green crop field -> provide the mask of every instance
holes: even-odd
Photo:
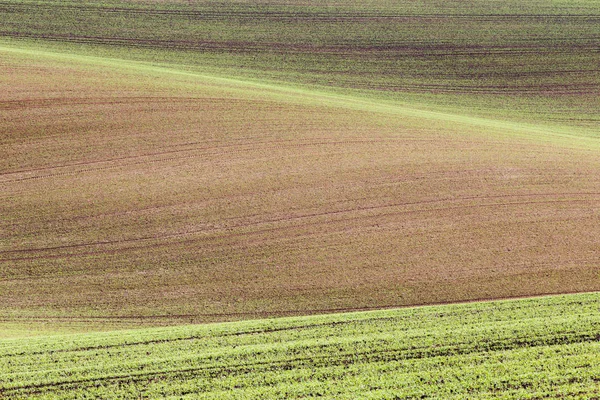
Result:
[[[600,13],[598,1],[582,0],[490,1],[478,0],[444,2],[428,0],[405,2],[378,0],[363,2],[348,0],[320,2],[281,1],[229,1],[217,3],[209,1],[49,1],[20,0],[0,2],[2,14],[1,36],[22,46],[26,43],[71,52],[172,64],[219,74],[302,84],[361,90],[363,95],[383,95],[415,104],[491,116],[555,125],[567,125],[597,136],[600,79],[598,47]]]
[[[65,335],[35,339],[0,339],[0,397],[49,399],[118,398],[201,398],[205,399],[246,398],[416,399],[427,398],[460,399],[512,398],[527,399],[556,398],[587,399],[600,397],[600,319],[598,294],[581,294],[542,298],[316,316],[88,334]]]

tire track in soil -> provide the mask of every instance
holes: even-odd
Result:
[[[305,11],[299,8],[292,12],[278,9],[266,9],[255,7],[244,10],[227,8],[217,11],[209,9],[179,9],[136,6],[127,7],[97,4],[84,5],[35,3],[34,7],[0,0],[0,10],[8,12],[17,10],[54,11],[58,9],[80,13],[124,14],[131,15],[159,16],[170,15],[186,17],[203,20],[216,20],[236,18],[241,18],[253,21],[259,17],[272,20],[295,21],[302,20],[332,22],[345,21],[343,22],[354,21],[360,22],[374,20],[418,20],[422,19],[431,20],[465,19],[479,22],[508,21],[535,21],[548,22],[554,20],[563,23],[570,20],[579,21],[600,20],[597,16],[588,14],[568,13],[567,14],[530,12],[524,14],[493,12],[443,13],[429,12],[391,13],[376,9],[345,10],[337,9],[330,11],[317,10]]]
[[[345,55],[350,54],[359,56],[369,54],[383,56],[387,53],[401,54],[416,57],[432,57],[505,55],[512,56],[557,53],[575,50],[597,51],[596,37],[564,38],[531,38],[507,45],[485,44],[456,44],[427,41],[420,42],[414,41],[397,44],[387,44],[376,46],[368,44],[341,45],[337,44],[304,44],[288,42],[252,42],[240,40],[234,41],[224,41],[199,39],[170,39],[138,38],[110,36],[59,34],[44,34],[30,33],[11,30],[0,30],[0,36],[21,39],[32,39],[71,43],[104,45],[151,49],[156,48],[163,48],[185,50],[221,51],[239,53],[271,53],[276,52],[284,54],[324,53]]]
[[[187,149],[172,150],[124,157],[75,163],[58,166],[45,167],[0,173],[0,176],[20,174],[38,171],[43,171],[64,168],[102,164],[165,155],[201,151],[216,151],[215,153],[163,158],[152,160],[133,162],[94,168],[86,168],[75,171],[61,172],[56,173],[3,180],[0,183],[10,183],[63,176],[68,176],[77,175],[88,172],[100,171],[125,167],[130,166],[173,161],[185,159],[202,157],[207,155],[228,154],[238,154],[256,150],[310,147],[315,146],[339,145],[368,144],[390,142],[432,142],[436,139],[410,138],[395,139],[369,139],[355,140],[323,141],[307,143],[295,143],[296,139],[251,143],[198,147]],[[222,149],[231,149],[238,147],[245,147],[238,150],[232,150],[218,151]]]
[[[432,303],[418,303],[413,305],[397,304],[391,304],[379,306],[346,307],[326,308],[322,308],[294,310],[286,310],[268,311],[262,310],[219,313],[200,313],[178,314],[148,315],[115,315],[93,316],[71,316],[67,315],[59,316],[24,316],[0,317],[0,321],[5,322],[50,320],[55,321],[69,322],[104,321],[117,321],[159,319],[186,319],[202,317],[228,317],[251,316],[261,316],[266,318],[279,315],[282,316],[301,316],[309,314],[326,314],[386,310],[411,308],[428,305],[462,305],[474,303],[489,302],[502,300],[533,299],[544,297],[571,294],[596,293],[597,292],[562,291],[564,292],[549,292],[532,295],[528,295],[505,297],[483,297],[469,300],[455,301],[443,301]],[[392,320],[398,317],[374,317],[372,318],[348,322],[366,322],[370,320]],[[582,261],[594,262],[596,259],[583,259]],[[516,308],[519,309],[526,308],[526,306]],[[325,323],[322,325],[331,325]]]
[[[483,196],[473,196],[461,198],[449,198],[414,202],[398,203],[308,214],[298,216],[288,217],[218,228],[192,230],[185,232],[110,241],[102,241],[35,249],[21,249],[1,251],[0,254],[8,255],[18,253],[31,253],[67,249],[83,248],[116,244],[138,243],[151,240],[153,241],[178,238],[200,234],[213,235],[204,239],[208,240],[219,240],[238,237],[246,237],[281,231],[322,225],[331,223],[333,221],[326,221],[310,222],[279,227],[266,228],[248,232],[225,233],[233,229],[247,228],[271,224],[338,215],[398,207],[415,206],[448,202],[531,197],[577,195],[600,196],[600,193],[554,193],[552,194],[526,194]],[[510,207],[535,204],[540,204],[595,203],[587,199],[565,199],[561,200],[525,201],[466,205],[428,209],[398,211],[393,213],[363,216],[355,216],[334,222],[376,218],[401,214],[408,214],[427,213],[459,209],[497,207]],[[94,255],[106,255],[138,250],[146,248],[156,248],[177,245],[182,245],[197,242],[198,238],[172,242],[154,243],[145,245],[125,247],[86,252],[9,258],[0,259],[0,262],[9,262],[78,257]],[[287,240],[293,236],[286,236]],[[306,236],[305,233],[298,236]],[[297,239],[298,235],[292,237]],[[244,246],[249,244],[244,242]]]
[[[224,200],[235,200],[241,198],[245,198],[264,194],[263,190],[239,194],[219,196],[197,201],[191,201],[146,207],[129,210],[111,212],[85,216],[78,216],[62,218],[62,221],[69,222],[97,219],[116,216],[122,216],[159,210],[194,206]],[[372,187],[382,186],[426,180],[445,180],[454,179],[458,177],[463,178],[465,174],[476,173],[484,173],[497,174],[498,170],[491,168],[481,168],[477,169],[466,169],[443,171],[434,171],[419,175],[405,176],[401,178],[391,179],[387,178],[371,179],[369,181]],[[326,185],[312,185],[303,187],[303,190],[327,189],[331,190],[347,188],[347,184],[341,184],[333,185],[330,184]],[[367,201],[373,198],[362,198],[340,201],[343,202],[353,202],[362,200]],[[21,224],[14,223],[2,224],[0,221],[0,226],[9,227],[21,226]],[[261,216],[259,214],[245,216],[249,217]],[[224,220],[239,219],[237,218],[225,218]],[[21,223],[25,221],[21,219]]]
[[[134,96],[121,96],[117,98],[105,97],[78,97],[36,98],[30,98],[14,100],[0,100],[0,110],[5,110],[9,111],[26,109],[47,108],[52,108],[64,106],[84,106],[97,105],[102,106],[106,105],[110,106],[117,105],[133,105],[142,104],[146,105],[157,104],[177,104],[182,103],[194,106],[201,102],[212,101],[219,101],[223,103],[235,104],[249,101],[239,98],[203,97],[180,97]],[[274,103],[267,100],[257,100],[252,103]],[[208,104],[201,104],[205,106]]]
[[[60,353],[69,353],[83,351],[103,350],[117,348],[123,348],[131,346],[143,346],[148,345],[200,340],[209,338],[234,337],[249,335],[269,334],[289,331],[306,330],[327,327],[335,327],[343,325],[361,325],[368,322],[377,321],[390,321],[398,318],[390,317],[373,317],[367,319],[344,321],[335,321],[302,325],[287,326],[276,328],[271,327],[266,329],[254,329],[242,331],[230,332],[213,332],[209,335],[193,335],[162,339],[156,339],[137,341],[133,341],[111,345],[84,346],[68,349],[58,349],[35,352],[2,353],[3,357],[25,356]],[[197,317],[241,316],[262,315],[267,316],[273,313],[259,311],[258,312],[224,313],[183,314],[172,316],[166,315],[160,316],[156,316],[156,318],[175,318],[186,319]],[[311,310],[316,313],[320,312],[325,313],[378,310],[378,307],[367,307],[365,308],[340,308],[317,310]],[[145,317],[128,316],[124,317],[113,317],[107,316],[105,317],[90,318],[88,322],[97,322],[98,320],[131,319],[145,319]],[[51,318],[38,317],[40,318],[29,318],[36,321],[53,319]],[[283,311],[284,314],[291,314],[301,312],[299,311]],[[77,317],[62,317],[67,321],[78,318]],[[0,318],[1,322],[13,322],[10,320],[4,319]],[[385,308],[391,308],[395,306],[383,306]],[[155,318],[150,316],[145,316],[149,319]]]
[[[187,149],[172,150],[106,159],[72,163],[63,165],[34,168],[24,170],[5,172],[0,172],[0,177],[66,168],[104,164],[159,156],[201,151],[215,151],[211,153],[175,157],[171,157],[142,161],[135,161],[93,168],[85,168],[74,171],[59,172],[33,176],[0,180],[0,183],[12,183],[65,176],[76,176],[84,173],[101,171],[122,168],[129,166],[150,164],[196,158],[209,155],[232,154],[241,154],[251,151],[275,149],[313,147],[313,146],[369,144],[382,143],[430,143],[439,142],[438,138],[403,137],[395,139],[390,138],[380,139],[333,140],[324,140],[307,143],[295,143],[297,139],[271,141],[214,146],[204,146]],[[556,154],[549,145],[547,152],[539,149],[533,150],[527,148],[519,149],[511,148],[511,152],[521,152],[541,154]],[[479,142],[471,140],[460,140],[452,139],[451,144],[465,143],[471,145],[484,143],[489,144],[501,144],[505,142]],[[244,147],[237,150],[229,150],[237,147]]]

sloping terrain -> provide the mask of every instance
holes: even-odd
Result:
[[[6,327],[45,323],[65,327],[164,324],[228,320],[579,291],[600,290],[600,164],[598,136],[599,97],[598,11],[587,2],[532,2],[510,10],[484,11],[482,1],[441,6],[426,2],[402,7],[376,1],[371,9],[340,1],[326,8],[292,3],[228,4],[157,2],[87,3],[3,1],[0,57],[0,315]]]
[[[0,340],[0,395],[9,398],[69,399],[90,398],[116,399],[121,398],[217,399],[230,398],[290,399],[295,398],[358,399],[460,399],[597,398],[600,393],[600,375],[598,331],[600,320],[597,308],[600,296],[579,294],[535,299],[369,312],[124,331],[117,332],[58,336],[50,338]]]
[[[29,42],[79,53],[183,65],[187,68],[208,70],[221,74],[362,90],[372,96],[378,93],[415,104],[453,109],[460,106],[461,114],[478,114],[555,125],[564,124],[597,136],[600,79],[598,45],[600,34],[600,13],[597,1],[581,0],[508,0],[491,4],[486,0],[450,1],[424,0],[405,2],[378,0],[358,2],[352,0],[318,1],[229,1],[216,3],[211,1],[94,0],[85,2],[64,0],[0,0],[0,35],[21,45]]]

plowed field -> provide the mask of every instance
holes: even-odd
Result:
[[[300,4],[211,8],[208,3],[192,11],[184,3],[150,2],[95,3],[85,6],[0,1],[3,18],[30,22],[4,24],[0,51],[0,317],[8,327],[46,322],[54,326],[121,326],[216,321],[596,290],[600,290],[600,143],[598,139],[599,56],[596,50],[598,9],[548,7],[536,15],[531,8],[493,15],[443,8],[423,16],[423,9],[381,8],[371,14],[347,5],[325,11]],[[67,35],[49,15],[68,22],[79,15],[85,23]],[[395,32],[374,42],[373,31],[361,32],[361,24]],[[123,20],[133,22],[120,40],[113,29]],[[307,40],[293,37],[305,28],[314,34]],[[449,27],[464,25],[456,38]],[[411,31],[417,36],[409,46],[405,39]],[[31,12],[40,17],[39,23],[31,25]],[[487,31],[490,26],[502,34],[496,38]],[[536,27],[524,36],[527,25]]]

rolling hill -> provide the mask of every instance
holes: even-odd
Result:
[[[144,398],[189,399],[257,398],[262,399],[300,398],[349,399],[518,399],[551,398],[589,399],[600,394],[600,379],[598,331],[598,294],[578,294],[531,299],[340,314],[85,334],[75,334],[41,338],[0,340],[0,395],[9,398],[69,399],[84,398],[122,399]]]
[[[355,2],[342,0],[324,3],[288,1],[236,2],[79,1],[0,1],[0,316],[5,336],[21,335],[24,330],[77,331],[298,315],[558,293],[600,290],[600,141],[599,7],[591,1],[506,1],[491,9],[488,2]]]

